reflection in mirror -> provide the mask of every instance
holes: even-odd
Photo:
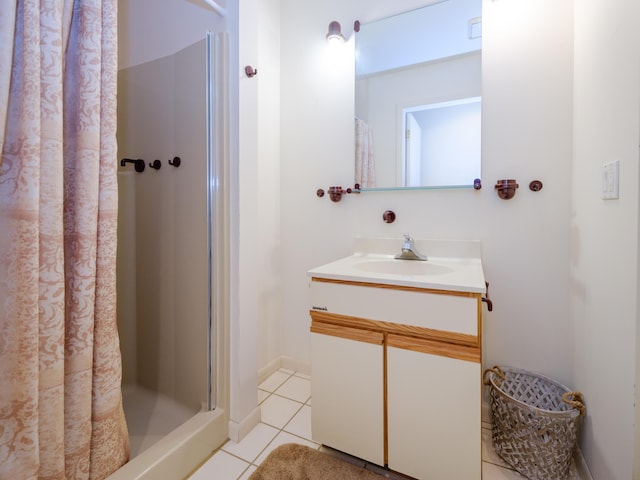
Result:
[[[430,187],[467,185],[470,178],[480,178],[481,118],[480,97],[471,98],[407,108],[403,109],[403,130],[405,134],[400,165],[404,169],[400,172],[402,185],[408,187]]]
[[[365,189],[471,187],[475,178],[480,178],[481,46],[481,0],[444,0],[416,10],[362,25],[356,36],[356,89],[355,106],[356,144],[355,181]]]

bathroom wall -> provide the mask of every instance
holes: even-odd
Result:
[[[165,2],[160,3],[156,0],[118,0],[118,53],[119,69],[132,66],[172,54],[202,39],[207,30],[214,32],[224,30],[226,26],[226,20],[218,15],[201,0],[184,0]],[[225,6],[226,2],[220,1],[221,6]]]
[[[637,376],[638,332],[638,198],[640,127],[640,33],[637,28],[637,20],[640,16],[640,4],[634,1],[616,0],[606,1],[582,0],[575,2],[575,95],[575,146],[573,173],[573,199],[570,267],[571,271],[571,304],[574,338],[574,384],[586,394],[588,413],[583,429],[582,449],[595,479],[621,479],[640,478],[640,455],[634,455],[634,405],[638,408],[637,394],[633,391]],[[602,165],[615,160],[620,160],[619,200],[603,200],[600,195]],[[636,453],[638,424],[636,420]]]
[[[258,366],[263,366],[281,353],[282,323],[282,303],[283,299],[281,266],[282,256],[287,254],[281,248],[280,202],[281,198],[280,165],[280,34],[280,0],[262,0],[258,2],[259,8],[258,49],[259,81],[257,87],[259,124],[257,149],[258,153],[257,183],[258,197],[257,221],[258,220],[260,254],[256,271],[259,275],[260,291],[258,301],[258,338],[263,339],[259,343]]]
[[[634,390],[638,311],[638,86],[638,32],[633,30],[639,7],[623,0],[612,2],[584,1],[576,5],[575,70],[574,76],[574,4],[568,0],[483,1],[483,187],[482,191],[380,192],[349,196],[337,204],[314,196],[315,189],[332,185],[348,186],[352,181],[352,46],[349,42],[341,53],[329,52],[323,38],[330,20],[339,20],[348,36],[354,19],[365,21],[417,6],[422,2],[327,1],[313,4],[282,0],[282,38],[291,39],[282,45],[282,226],[284,301],[283,355],[308,360],[307,269],[350,253],[353,235],[400,236],[402,232],[437,238],[477,238],[483,242],[483,259],[495,311],[485,312],[484,365],[505,364],[541,372],[586,393],[589,414],[582,432],[582,449],[595,478],[631,478],[634,442]],[[618,158],[621,162],[621,200],[601,201],[601,164]],[[515,198],[506,202],[496,197],[492,184],[502,178],[515,178],[520,185]],[[382,211],[391,208],[399,215],[391,226],[381,222]],[[533,178],[543,181],[544,188],[535,194],[526,187]]]
[[[280,0],[244,0],[238,3],[238,25],[237,50],[231,54],[232,62],[240,62],[231,66],[231,84],[237,83],[237,112],[231,107],[231,174],[232,216],[231,239],[232,282],[231,341],[231,410],[230,437],[235,440],[242,438],[259,420],[261,414],[257,404],[258,371],[280,356],[282,317],[282,295],[280,263],[281,248],[280,237],[280,121]],[[258,74],[251,78],[244,73],[246,65],[256,69]]]
[[[638,146],[638,88],[637,53],[627,50],[639,43],[630,24],[639,14],[628,0],[582,0],[576,7],[576,165],[573,171],[573,3],[569,0],[483,0],[483,187],[482,191],[380,192],[348,196],[339,203],[315,197],[316,188],[352,184],[353,44],[330,53],[324,40],[329,21],[338,20],[349,37],[354,19],[365,22],[424,5],[426,0],[344,0],[262,2],[242,0],[239,25],[232,23],[231,87],[232,229],[232,410],[238,423],[254,411],[258,369],[283,356],[308,367],[308,269],[350,253],[354,235],[400,236],[405,231],[424,237],[481,239],[484,246],[483,260],[495,311],[485,314],[485,365],[506,364],[543,372],[586,392],[590,416],[583,430],[583,449],[595,478],[630,478],[629,444],[633,420],[631,367],[634,363],[637,308],[637,175],[630,150]],[[220,20],[198,2],[171,2],[149,16],[154,0],[120,1],[120,9],[137,9],[139,20],[129,26],[130,35],[148,36],[138,52],[120,56],[121,63],[134,64],[163,56],[164,41],[185,42],[166,49],[178,51],[203,22],[214,24]],[[623,144],[621,201],[602,203],[598,197],[600,165],[614,155]],[[503,178],[516,178],[520,185],[515,198],[506,202],[497,198],[492,184]],[[241,71],[247,63],[267,72],[279,61],[281,101],[276,102],[275,71],[248,80]],[[382,211],[392,208],[399,218],[391,226],[381,222]],[[274,12],[280,12],[280,52],[276,54]],[[544,190],[533,194],[526,186],[533,178],[544,181]],[[263,174],[273,182],[274,194],[260,178]],[[173,8],[192,8],[191,14],[178,15]],[[279,305],[268,293],[281,294]],[[272,209],[279,194],[280,212]],[[273,173],[279,168],[279,188]]]
[[[495,310],[485,316],[485,364],[505,364],[541,371],[570,384],[571,377],[573,334],[568,305],[572,130],[572,2],[511,0],[507,2],[485,2],[483,14],[483,190],[371,192],[348,196],[339,203],[315,196],[316,189],[335,185],[350,186],[353,182],[353,39],[339,52],[329,50],[323,36],[331,19],[341,21],[345,35],[351,36],[353,20],[367,21],[418,6],[424,2],[349,1],[302,2],[283,0],[282,19],[282,90],[281,124],[282,132],[282,233],[284,300],[283,355],[308,361],[308,284],[305,270],[350,253],[354,235],[401,236],[404,231],[421,238],[481,239],[486,274]],[[496,179],[515,178],[521,185],[514,200],[500,200],[492,189]],[[386,209],[393,209],[398,217],[394,224],[383,224],[381,216]],[[542,192],[532,193],[527,184],[536,178],[545,182]]]

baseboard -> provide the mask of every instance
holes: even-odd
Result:
[[[295,371],[309,376],[311,372],[310,364],[296,359],[292,357],[284,356],[279,356],[260,369],[258,372],[258,383],[260,384],[266,380],[267,378],[280,369],[285,369]]]
[[[301,361],[297,359],[291,357],[285,356],[280,356],[281,364],[280,368],[284,368],[298,372],[307,375],[311,375],[311,370],[310,363]]]
[[[277,358],[268,363],[267,365],[259,369],[258,374],[258,386],[262,383],[274,373],[281,368],[281,357],[277,357]]]
[[[577,471],[581,480],[594,480],[589,470],[580,448],[577,446],[574,453],[574,459]]]
[[[482,422],[491,423],[491,418],[490,405],[488,401],[487,401],[483,398],[482,402],[481,413],[481,420]]]
[[[261,410],[259,405],[252,412],[239,422],[231,420],[229,422],[229,439],[237,443],[238,443],[255,427],[261,422]]]

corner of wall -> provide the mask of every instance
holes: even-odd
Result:
[[[260,423],[261,419],[261,410],[258,405],[252,412],[239,422],[232,420],[229,421],[229,426],[228,431],[229,439],[237,443],[241,441],[250,431]]]

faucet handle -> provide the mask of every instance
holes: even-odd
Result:
[[[404,241],[407,243],[412,243],[413,241],[413,240],[410,235],[411,234],[405,233],[404,234]]]

